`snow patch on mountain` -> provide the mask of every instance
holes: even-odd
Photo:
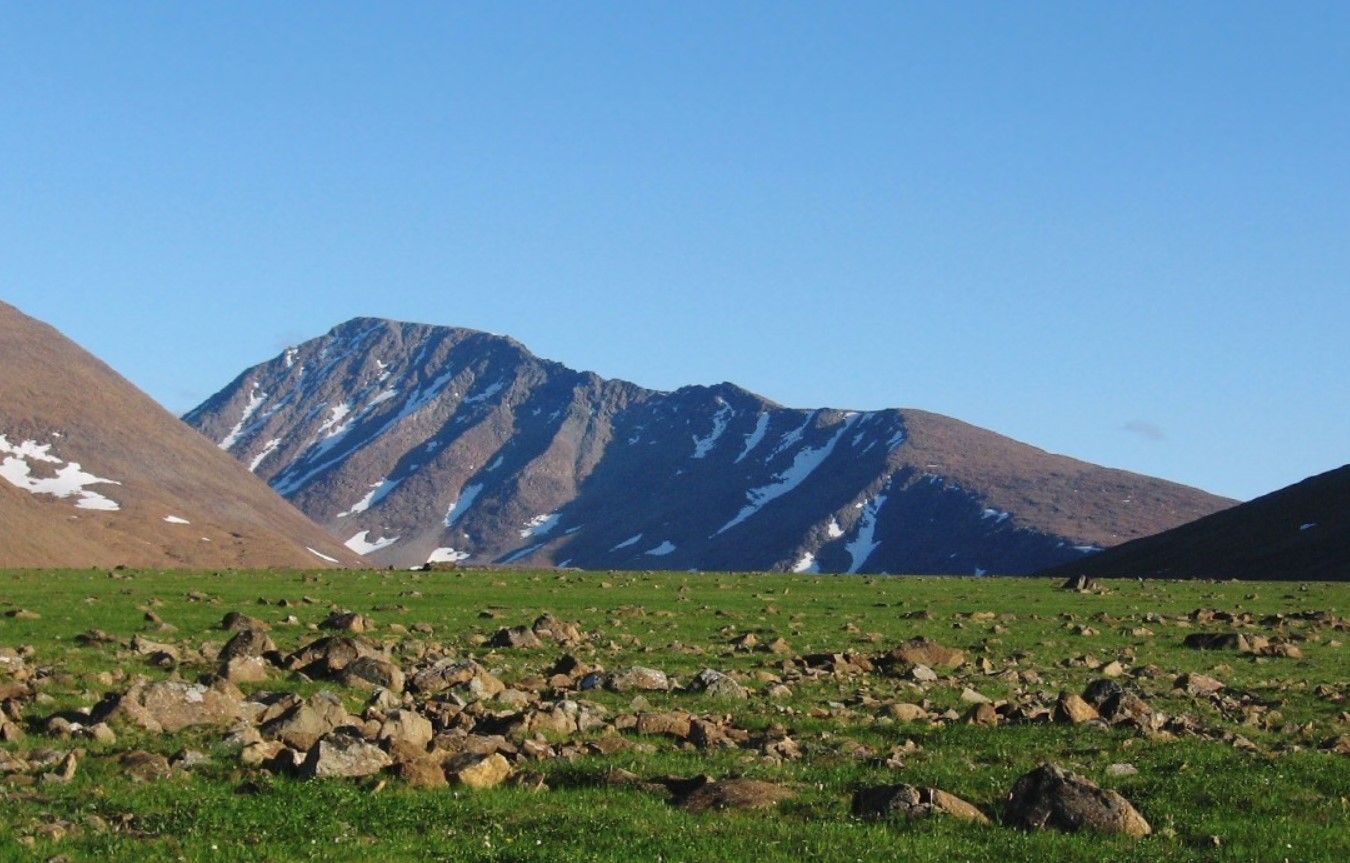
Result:
[[[665,556],[677,550],[677,546],[668,540],[665,540],[659,545],[643,553],[649,556]]]
[[[393,545],[400,537],[387,538],[383,537],[373,541],[368,539],[370,532],[363,530],[348,539],[344,545],[356,553],[363,556]]]
[[[759,414],[754,430],[747,436],[742,451],[735,460],[738,464],[749,455],[765,438],[771,418],[769,412]]]
[[[703,459],[710,453],[727,428],[731,419],[734,415],[734,408],[718,397],[717,401],[720,407],[713,419],[713,426],[709,433],[703,437],[694,436],[695,451],[692,456],[693,459]]]
[[[48,494],[63,499],[78,495],[75,507],[82,509],[105,511],[118,511],[121,507],[116,501],[85,487],[94,484],[122,485],[118,481],[98,477],[83,470],[79,462],[67,462],[50,454],[51,444],[38,445],[36,441],[26,440],[19,444],[11,444],[5,435],[0,434],[0,454],[6,454],[0,465],[0,476],[15,486],[34,494]],[[38,463],[60,465],[52,476],[33,476],[30,460]]]
[[[483,484],[471,484],[463,488],[458,499],[450,504],[444,520],[445,527],[451,527],[460,520],[472,505],[484,488]]]
[[[557,524],[560,518],[560,514],[555,512],[536,516],[529,520],[524,528],[519,531],[519,535],[523,538],[534,536],[542,536],[550,532]]]
[[[792,572],[805,574],[808,573],[814,574],[819,572],[819,567],[816,561],[814,553],[809,552],[805,552],[792,568]]]
[[[385,478],[371,486],[371,490],[360,500],[351,506],[347,511],[337,514],[336,518],[343,518],[364,512],[381,501],[399,486],[402,480],[392,480]]]
[[[862,511],[857,527],[856,537],[844,546],[851,558],[851,562],[848,573],[857,573],[876,549],[880,546],[880,542],[874,539],[878,512],[887,499],[887,495],[878,495],[871,500],[858,506]]]
[[[191,524],[190,520],[174,515],[167,515],[162,518],[165,523],[186,525]]]
[[[279,447],[282,442],[282,438],[268,440],[263,449],[250,461],[249,468],[250,472],[256,472],[259,466]]]
[[[427,558],[427,563],[436,563],[441,562],[456,563],[467,559],[471,557],[470,553],[462,551],[449,547],[435,549]]]
[[[262,404],[266,401],[267,394],[262,392],[258,383],[254,382],[250,391],[250,395],[239,420],[231,430],[219,443],[220,449],[230,450],[242,434],[245,425]]]
[[[737,515],[719,529],[714,536],[721,534],[750,518],[770,502],[792,491],[804,482],[832,453],[840,440],[859,417],[856,415],[846,418],[832,438],[819,448],[805,447],[797,453],[792,464],[786,469],[774,477],[772,482],[747,492],[747,503]],[[785,439],[795,435],[799,441],[805,426],[787,435]]]

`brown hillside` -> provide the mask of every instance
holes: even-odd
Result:
[[[0,520],[6,527],[0,539],[0,567],[69,567],[126,565],[140,567],[332,567],[308,548],[349,566],[359,560],[237,463],[104,364],[55,330],[0,301],[0,473]],[[63,497],[20,486],[25,483],[47,489],[78,469],[108,482],[85,483],[84,488],[107,502],[83,499],[78,491]]]
[[[1341,581],[1350,579],[1350,464],[1231,508],[1162,533],[1121,545],[1084,560],[1046,571],[1047,575],[1064,577],[1082,575],[1094,578],[1135,577]]]

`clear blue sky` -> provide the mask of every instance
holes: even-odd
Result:
[[[546,358],[658,389],[729,380],[792,407],[917,407],[955,416],[1053,451],[1249,498],[1350,460],[1350,3],[1340,2],[585,2],[504,3],[0,2],[0,298],[63,330],[177,413],[196,405],[249,366],[358,314],[464,326],[512,335]]]

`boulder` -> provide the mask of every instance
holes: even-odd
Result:
[[[1152,832],[1150,825],[1128,801],[1115,791],[1101,788],[1089,780],[1049,763],[1018,779],[1008,796],[1005,809],[1005,818],[1010,824],[1031,830],[1050,828],[1068,832],[1085,830],[1102,833],[1120,833],[1139,838]]]
[[[532,629],[524,626],[499,629],[488,642],[491,647],[523,649],[542,647],[542,642]]]
[[[706,668],[691,680],[688,687],[690,691],[702,693],[711,697],[744,700],[749,696],[746,689],[734,679],[728,675],[710,668]]]
[[[375,656],[363,656],[352,661],[343,668],[339,676],[340,682],[347,686],[369,690],[380,688],[386,689],[395,694],[400,694],[404,691],[405,681],[404,675],[398,665],[387,659]]]
[[[489,788],[500,784],[512,774],[512,767],[505,757],[498,752],[483,754],[465,752],[446,761],[444,765],[444,772],[448,779],[455,783],[475,788]]]
[[[1061,692],[1056,702],[1053,713],[1053,720],[1058,723],[1065,724],[1080,724],[1100,719],[1098,711],[1084,699],[1076,694]]]
[[[1186,636],[1183,642],[1184,647],[1206,650],[1235,650],[1241,652],[1251,652],[1253,648],[1247,637],[1241,634],[1229,632],[1227,633],[1196,633]]]
[[[965,663],[965,653],[959,649],[945,647],[937,642],[925,637],[918,637],[908,641],[884,655],[878,658],[878,664],[885,666],[894,666],[902,664],[921,665],[936,669],[957,669]]]
[[[336,732],[324,736],[311,747],[299,769],[299,777],[306,779],[367,776],[378,772],[391,765],[391,759],[380,747],[357,736],[340,732]]]
[[[671,792],[673,804],[692,812],[702,812],[712,809],[755,809],[768,807],[795,796],[795,792],[785,786],[755,779],[735,779],[716,781],[702,775],[688,779],[669,778],[658,781]]]
[[[217,659],[223,663],[238,657],[262,657],[266,654],[276,650],[274,643],[263,630],[251,628],[244,628],[238,630],[220,651]]]
[[[904,784],[860,788],[852,797],[852,814],[857,818],[874,819],[899,816],[909,819],[924,818],[936,814],[947,815],[958,819],[987,823],[989,819],[978,808],[958,797],[936,788],[922,788]]]
[[[138,683],[121,696],[106,700],[95,712],[95,721],[108,721],[119,716],[148,731],[174,733],[190,726],[206,724],[224,724],[238,719],[242,714],[242,695],[231,685],[221,682],[211,686],[174,680]]]
[[[660,670],[638,666],[634,666],[610,672],[604,678],[604,687],[615,692],[625,692],[637,690],[648,691],[669,690],[670,682],[666,674]]]

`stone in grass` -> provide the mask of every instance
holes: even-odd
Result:
[[[369,776],[380,771],[391,765],[391,759],[381,748],[357,736],[335,731],[323,737],[311,747],[299,769],[299,776],[304,779]]]
[[[717,809],[751,809],[766,808],[795,796],[795,792],[785,786],[760,780],[742,778],[716,781],[704,774],[687,779],[672,777],[657,780],[658,784],[665,786],[671,794],[672,804],[694,813]]]
[[[950,793],[934,788],[921,788],[905,784],[868,787],[857,790],[852,799],[852,813],[856,818],[879,819],[894,815],[911,819],[940,814],[981,823],[988,823],[989,819],[972,804]]]
[[[1046,764],[1018,779],[1009,794],[1005,809],[1005,819],[1012,825],[1031,830],[1050,828],[1067,832],[1084,830],[1102,833],[1119,833],[1137,837],[1150,835],[1151,827],[1138,811],[1122,796],[1114,791],[1101,788],[1091,781],[1052,764]]]
[[[636,690],[654,691],[670,689],[670,683],[666,674],[661,670],[638,666],[634,666],[617,670],[605,676],[604,681],[605,688],[615,692],[624,692]]]
[[[689,690],[696,692],[700,692],[710,697],[743,700],[749,696],[747,690],[733,678],[722,672],[709,668],[705,668],[689,683]]]
[[[513,769],[504,756],[498,752],[487,754],[466,752],[448,759],[444,764],[444,774],[455,783],[478,789],[495,787],[510,777]]]

